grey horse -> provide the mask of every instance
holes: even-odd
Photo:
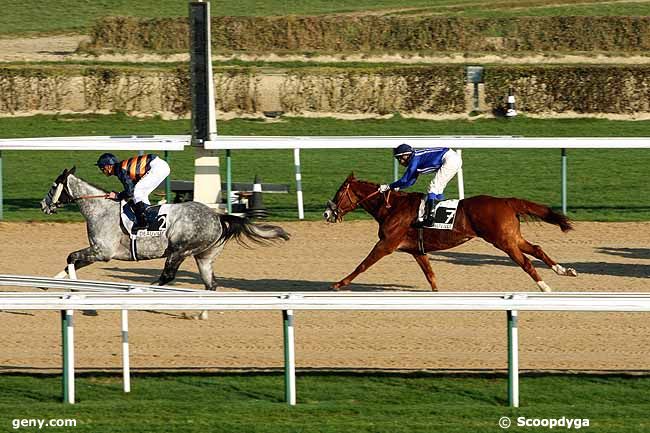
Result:
[[[181,264],[189,256],[193,256],[197,264],[201,278],[207,290],[217,290],[217,280],[212,269],[212,262],[223,249],[226,242],[233,239],[245,245],[247,240],[258,244],[265,244],[279,239],[288,240],[290,235],[280,227],[267,224],[254,224],[243,218],[231,215],[220,215],[202,203],[194,202],[187,202],[172,205],[167,221],[166,236],[138,238],[138,260],[143,260],[167,257],[163,272],[154,284],[165,285],[174,279]],[[130,237],[120,224],[120,204],[112,200],[102,199],[106,192],[75,176],[75,167],[69,170],[65,169],[56,179],[41,204],[42,211],[47,214],[55,213],[57,208],[76,201],[87,222],[87,230],[90,246],[68,254],[67,263],[74,264],[76,270],[98,261],[106,262],[112,259],[131,261]],[[56,276],[63,279],[67,273],[67,268]]]

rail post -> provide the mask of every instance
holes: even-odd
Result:
[[[519,379],[518,372],[519,368],[518,361],[518,312],[514,310],[507,310],[508,336],[508,402],[510,407],[519,407]]]
[[[284,340],[284,351],[285,373],[285,399],[288,404],[292,406],[296,404],[295,362],[294,328],[294,317],[293,310],[283,310]]]

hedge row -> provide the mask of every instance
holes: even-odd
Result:
[[[398,112],[406,114],[431,114],[464,113],[470,107],[464,68],[456,64],[421,67],[359,68],[298,68],[270,75],[256,68],[215,68],[217,107],[221,112],[254,113],[277,109],[290,113],[384,114]],[[0,68],[0,115],[29,111],[116,111],[150,113],[172,113],[178,116],[188,116],[190,109],[189,73],[186,66],[143,70],[115,67],[61,67]],[[650,66],[619,67],[609,66],[488,66],[485,71],[484,92],[487,111],[503,107],[509,89],[514,89],[519,110],[526,113],[568,112],[629,114],[650,111]]]
[[[212,22],[212,40],[215,51],[286,52],[414,51],[418,52],[441,51],[468,52],[477,51],[607,51],[638,52],[650,49],[650,17],[591,16],[557,17],[485,18],[352,16],[287,16],[283,17],[213,17]],[[125,17],[107,17],[98,21],[92,30],[90,48],[111,48],[131,50],[184,51],[189,50],[189,30],[187,18],[144,19]]]

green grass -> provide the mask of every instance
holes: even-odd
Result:
[[[540,0],[536,2],[527,2],[521,8],[513,7],[513,1],[478,3],[472,0],[407,0],[358,0],[354,2],[343,0],[310,0],[306,1],[272,0],[259,1],[251,0],[229,1],[212,1],[212,15],[243,16],[306,15],[376,11],[384,10],[391,11],[407,8],[415,8],[424,13],[485,17],[502,17],[526,15],[623,15],[642,16],[650,14],[650,4],[634,2],[610,4],[606,2],[593,1],[586,4],[556,5],[557,1]],[[86,32],[97,18],[110,15],[124,15],[140,17],[165,17],[186,16],[188,9],[187,2],[176,0],[95,0],[47,0],[46,5],[40,0],[2,0],[3,13],[0,17],[0,34],[8,34],[62,32]]]
[[[482,119],[471,121],[425,121],[397,117],[389,120],[346,121],[331,119],[288,118],[279,123],[241,119],[219,122],[219,133],[226,135],[516,135],[528,136],[650,136],[650,121],[630,122],[593,119],[542,120],[522,118],[512,120]],[[650,150],[629,150],[619,149],[597,150],[568,150],[568,188],[569,214],[573,219],[615,221],[650,220],[650,183],[646,180],[650,164]],[[560,149],[468,149],[463,152],[466,196],[485,194],[527,198],[559,208],[561,204],[560,183]],[[100,152],[94,151],[74,152],[3,151],[4,217],[8,220],[79,221],[81,217],[73,206],[54,216],[42,215],[38,204],[63,168],[77,165],[79,176],[108,190],[121,188],[115,177],[105,178],[93,165]],[[306,219],[320,219],[325,202],[332,197],[345,177],[352,171],[360,178],[378,182],[393,181],[393,165],[390,149],[323,150],[302,150],[301,158]],[[142,120],[117,114],[108,116],[93,115],[75,116],[39,116],[0,119],[0,129],[4,138],[48,136],[141,134],[187,134],[190,128],[189,121]],[[266,182],[290,184],[291,194],[268,194],[263,198],[274,220],[297,219],[292,150],[288,150],[232,151],[233,181],[250,183],[257,174]],[[194,149],[171,153],[172,179],[193,179]],[[457,184],[454,179],[445,190],[449,198],[457,195]],[[428,182],[426,175],[411,190],[424,191]],[[368,218],[362,211],[354,211],[349,218]],[[117,152],[120,157],[132,156],[130,152]],[[222,157],[222,173],[225,173],[225,161]]]
[[[283,400],[283,377],[278,374],[161,374],[154,375],[135,375],[132,394],[122,394],[119,378],[109,375],[87,375],[77,379],[77,404],[73,406],[60,404],[60,378],[55,376],[0,375],[0,430],[13,432],[12,419],[76,419],[77,427],[50,429],[57,432],[92,433],[191,432],[258,433],[288,432],[330,433],[501,432],[496,422],[505,415],[516,421],[517,417],[589,419],[587,431],[615,433],[647,432],[650,428],[648,416],[650,377],[580,375],[574,376],[558,375],[521,378],[521,406],[518,410],[506,407],[506,378],[497,375],[383,374],[299,374],[297,381],[298,405],[289,408]],[[541,428],[524,428],[513,426],[508,431],[537,431]],[[38,429],[19,429],[30,433]]]

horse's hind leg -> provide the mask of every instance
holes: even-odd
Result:
[[[524,271],[530,275],[537,284],[541,291],[550,292],[551,288],[542,280],[532,263],[516,245],[509,244],[505,245],[499,245],[495,244],[496,247],[507,253],[509,257],[521,267]]]
[[[427,254],[412,254],[418,264],[425,275],[431,287],[431,291],[437,291],[435,275],[432,269]]]
[[[563,276],[577,276],[576,270],[572,268],[566,268],[556,262],[547,255],[542,249],[539,245],[535,245],[530,243],[522,238],[519,243],[519,247],[523,252],[532,256],[544,262],[548,266],[557,274]]]
[[[202,280],[207,290],[216,291],[218,286],[216,277],[213,271],[212,264],[215,258],[220,254],[224,247],[223,243],[200,254],[195,256],[195,260]]]

